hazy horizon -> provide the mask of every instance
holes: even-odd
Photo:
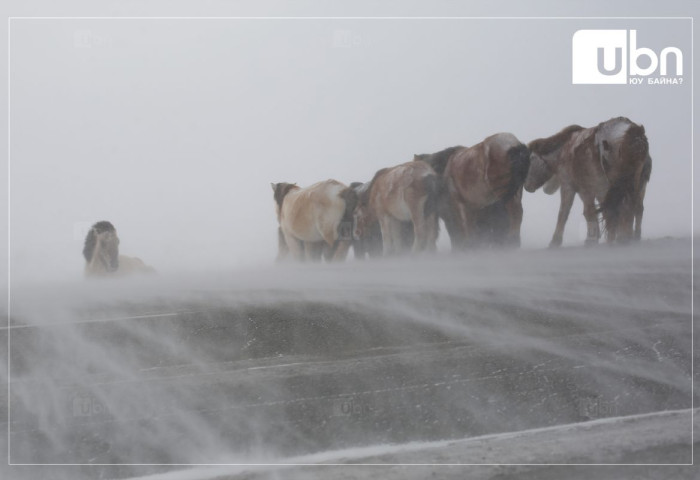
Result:
[[[272,263],[276,254],[276,222],[269,182],[290,181],[303,186],[330,178],[346,183],[369,180],[377,169],[411,160],[414,153],[434,152],[453,145],[473,145],[495,132],[511,131],[523,142],[550,135],[573,123],[589,127],[612,117],[626,116],[646,127],[654,168],[645,203],[644,238],[691,236],[691,88],[690,21],[683,20],[89,20],[14,19],[11,28],[11,253],[13,278],[74,278],[83,274],[82,244],[89,225],[99,220],[111,220],[121,236],[121,253],[140,257],[160,271],[231,268]],[[675,45],[684,51],[684,85],[571,85],[571,36],[582,28],[637,28],[639,45],[658,50]],[[549,195],[524,193],[523,248],[545,248],[552,236],[559,204],[559,194]],[[586,233],[581,204],[577,197],[567,225],[564,245],[580,245]],[[438,241],[441,251],[450,248],[444,228]]]

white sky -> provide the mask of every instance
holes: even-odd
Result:
[[[11,28],[11,257],[15,276],[78,277],[84,268],[81,252],[86,226],[98,220],[111,220],[120,232],[122,253],[141,257],[161,271],[198,268],[225,268],[272,261],[276,253],[276,224],[269,182],[290,181],[305,185],[331,177],[346,183],[369,180],[377,169],[410,160],[414,153],[432,152],[456,144],[471,145],[498,131],[511,131],[523,142],[551,134],[572,123],[589,126],[620,114],[645,125],[655,166],[647,194],[644,237],[691,235],[691,37],[689,20],[13,20]],[[581,28],[637,29],[639,45],[659,51],[666,46],[680,47],[686,57],[683,86],[571,86],[571,35]],[[540,193],[525,194],[522,239],[525,247],[546,247],[553,230],[560,199]],[[526,12],[514,4],[511,15],[606,15],[595,3],[587,9],[574,2],[565,13],[560,6]],[[586,231],[578,199],[567,226],[565,245],[580,244]],[[376,11],[363,6],[362,15],[449,13],[441,3],[435,9],[396,7],[393,13],[386,4]],[[176,5],[147,12],[162,15],[249,14],[214,8],[188,12]],[[348,13],[336,5],[304,10],[298,6],[274,14],[316,15]],[[508,7],[496,13],[482,8],[457,12],[463,15],[508,14]],[[43,14],[100,14],[93,10],[55,12],[55,8]],[[643,6],[632,15],[653,14],[652,8]],[[123,6],[119,14],[147,14]],[[693,14],[690,5],[673,13]],[[607,15],[625,15],[623,6]],[[443,230],[441,245],[448,244]]]

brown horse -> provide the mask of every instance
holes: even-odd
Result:
[[[354,218],[354,237],[362,238],[373,224],[378,222],[380,226],[384,255],[400,253],[411,239],[404,225],[409,222],[412,227],[411,251],[415,253],[435,250],[438,233],[438,222],[437,201],[442,183],[439,177],[427,163],[408,162],[397,166],[379,170],[366,188],[360,192]]]
[[[525,189],[531,193],[543,186],[546,193],[552,194],[561,187],[561,200],[557,223],[550,246],[557,247],[562,243],[564,229],[575,195],[579,195],[584,205],[584,214],[587,224],[586,245],[597,244],[601,235],[597,214],[602,213],[608,242],[625,242],[633,238],[633,224],[637,223],[634,235],[641,237],[641,224],[645,189],[651,173],[651,158],[648,153],[648,143],[643,126],[638,125],[623,117],[616,117],[589,129],[575,125],[569,126],[551,137],[534,140],[528,145],[532,153],[532,163],[525,182]]]
[[[648,182],[651,174],[652,160],[649,154],[648,140],[643,126],[635,124],[625,117],[618,117],[598,125],[595,140],[599,154],[599,159],[606,177],[611,185],[599,206],[599,210],[602,214],[608,242],[625,243],[632,239],[639,240],[641,236],[641,225],[644,207],[643,203]]]
[[[327,261],[344,260],[351,244],[352,215],[356,202],[356,197],[353,191],[341,183],[334,180],[326,180],[302,189],[295,184],[285,183],[271,183],[274,194],[275,206],[279,224],[278,235],[279,252],[278,259],[284,259],[289,253],[296,260],[320,260],[322,255]]]
[[[119,255],[119,246],[120,240],[113,225],[107,221],[101,221],[94,224],[89,231],[86,237],[83,250],[83,255],[86,261],[85,276],[117,276],[135,273],[154,273],[155,271],[152,267],[148,266],[139,258]]]
[[[438,203],[439,214],[445,223],[454,250],[479,243],[480,239],[487,238],[491,242],[505,236],[503,243],[518,246],[520,242],[520,229],[523,213],[521,200],[523,183],[529,166],[529,150],[511,133],[498,133],[471,147],[455,146],[433,154],[414,155],[414,159],[429,163],[444,180],[447,187]],[[507,228],[497,224],[504,221],[507,216]]]
[[[379,221],[375,218],[364,217],[360,219],[354,218],[353,243],[352,242],[355,258],[360,260],[364,260],[366,255],[370,258],[374,258],[381,257],[383,253],[383,240]],[[401,222],[401,241],[402,239],[401,251],[409,251],[413,245],[414,237],[414,229],[411,221]],[[359,199],[369,187],[372,182],[354,182],[349,185],[355,192]]]

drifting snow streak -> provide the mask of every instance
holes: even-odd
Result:
[[[267,478],[270,473],[280,471],[285,479],[329,478],[329,469],[320,469],[319,465],[359,464],[368,465],[427,465],[464,464],[470,462],[483,465],[529,463],[566,463],[568,459],[581,456],[583,451],[602,461],[609,460],[618,452],[611,452],[606,445],[622,437],[629,438],[632,432],[636,436],[621,449],[626,454],[643,452],[638,458],[639,463],[651,461],[648,449],[662,445],[689,445],[690,439],[691,410],[682,410],[623,417],[608,418],[589,422],[475,437],[463,440],[431,442],[415,442],[399,445],[375,445],[283,459],[275,466],[252,465],[242,466],[203,467],[146,476],[133,480],[203,480],[223,478],[230,480],[237,478],[252,480],[256,478]],[[413,476],[411,470],[397,472],[383,469],[381,478],[424,478],[419,471]],[[347,479],[354,471],[347,467],[341,470]],[[683,462],[690,462],[689,448]],[[315,468],[297,468],[311,465]]]
[[[13,463],[186,464],[270,462],[367,445],[443,441],[667,410],[691,408],[690,241],[664,240],[626,248],[566,249],[558,251],[482,251],[464,255],[326,265],[269,267],[250,272],[94,282],[13,289],[11,329],[0,332],[11,335],[11,459]],[[96,468],[104,475],[119,476],[153,473],[174,467],[86,467],[79,473],[66,470],[66,478],[94,477]]]

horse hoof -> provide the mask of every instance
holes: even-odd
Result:
[[[599,242],[597,238],[587,238],[584,243],[585,246],[588,247],[597,246]]]

